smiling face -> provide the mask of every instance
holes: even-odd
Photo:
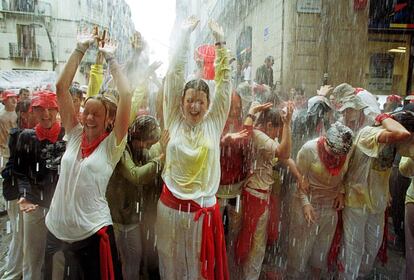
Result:
[[[39,106],[33,108],[33,114],[35,119],[38,124],[44,128],[48,129],[52,127],[52,126],[56,121],[57,112],[58,112],[57,108],[46,108]]]
[[[206,114],[208,110],[209,106],[209,101],[207,97],[207,93],[205,91],[193,89],[194,88],[190,88],[186,90],[184,95],[182,99],[182,103],[183,113],[186,120],[190,125],[195,125],[201,122]]]
[[[107,111],[105,105],[99,100],[94,99],[90,99],[86,101],[83,113],[82,114],[82,121],[86,135],[88,141],[92,141],[102,135],[106,130],[106,128],[111,120],[111,119],[107,118]]]

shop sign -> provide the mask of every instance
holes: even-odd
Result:
[[[323,0],[298,0],[297,3],[297,12],[300,13],[321,13],[322,1]]]

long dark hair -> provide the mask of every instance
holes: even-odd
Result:
[[[279,109],[273,108],[271,108],[267,110],[263,112],[262,112],[256,123],[257,128],[258,127],[265,128],[268,122],[269,123],[270,122],[271,123],[273,127],[279,127],[283,125],[282,119],[281,116],[281,112]]]
[[[191,80],[185,84],[184,89],[182,94],[182,98],[184,98],[185,94],[188,89],[193,89],[198,91],[202,91],[206,93],[207,101],[210,102],[210,98],[209,87],[207,83],[204,80],[200,79],[193,79],[195,80]]]

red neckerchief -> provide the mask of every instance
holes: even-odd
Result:
[[[86,137],[86,134],[83,130],[81,144],[81,148],[82,158],[85,158],[89,156],[96,148],[109,134],[110,133],[106,132],[101,135],[90,143],[88,143],[88,141]]]
[[[317,147],[318,155],[321,161],[328,171],[331,176],[338,176],[346,160],[346,155],[340,155],[336,156],[329,154],[326,150],[324,146],[325,141],[325,137],[320,137],[317,143]]]
[[[55,122],[51,127],[50,129],[45,128],[38,124],[35,126],[35,130],[36,136],[39,141],[48,140],[52,143],[56,143],[57,140],[61,130],[61,125],[59,122]]]

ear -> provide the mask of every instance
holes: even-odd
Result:
[[[266,131],[269,131],[272,127],[273,129],[273,126],[271,122],[269,122],[271,121],[267,122],[265,127]]]

